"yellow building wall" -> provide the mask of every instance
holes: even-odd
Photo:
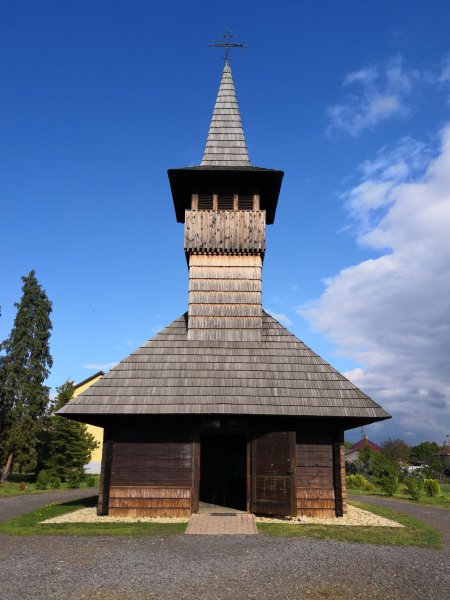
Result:
[[[101,463],[102,457],[103,432],[103,428],[98,427],[88,424],[87,425],[87,429],[89,433],[93,435],[95,440],[99,442],[99,446],[92,452],[91,457],[91,463]],[[87,389],[102,377],[104,373],[99,373],[91,379],[90,379],[77,385],[75,385],[73,397],[76,397]]]

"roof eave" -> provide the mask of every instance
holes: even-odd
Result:
[[[219,193],[223,190],[231,190],[235,193],[259,193],[261,210],[266,210],[266,223],[271,225],[274,221],[284,171],[257,167],[228,167],[196,166],[191,167],[169,169],[168,173],[174,204],[177,222],[184,223],[185,217],[185,210],[190,209],[192,193],[205,192],[212,192]]]

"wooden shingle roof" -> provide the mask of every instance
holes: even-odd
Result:
[[[85,415],[178,414],[228,414],[364,418],[373,420],[388,419],[390,415],[269,315],[263,311],[263,330],[261,342],[218,342],[192,341],[187,339],[187,314],[183,315],[126,358],[88,389],[61,409],[58,413],[75,418]]]
[[[229,167],[250,166],[250,162],[243,130],[232,74],[228,61],[226,61],[223,71],[220,85],[213,113],[201,166]]]

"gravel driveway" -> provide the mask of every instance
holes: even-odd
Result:
[[[176,535],[160,538],[68,537],[64,536],[26,537],[0,536],[0,598],[14,600],[29,597],[37,600],[122,599],[194,600],[267,599],[394,600],[422,600],[427,597],[437,600],[448,599],[450,592],[450,573],[448,552],[428,549],[400,548],[353,544],[340,542],[258,536],[193,536]]]
[[[448,556],[445,552],[425,549],[384,547],[315,540],[270,538],[262,536],[192,536],[176,535],[163,538],[123,538],[101,537],[92,538],[53,536],[35,538],[0,537],[0,560],[1,564],[0,597],[11,600],[29,597],[38,600],[63,599],[181,599],[189,600],[268,599],[376,599],[391,600],[432,598],[436,600],[448,599],[450,590]]]

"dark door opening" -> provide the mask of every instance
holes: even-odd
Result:
[[[246,464],[247,444],[246,435],[202,435],[201,440],[200,492],[200,501],[241,510],[246,510]]]

